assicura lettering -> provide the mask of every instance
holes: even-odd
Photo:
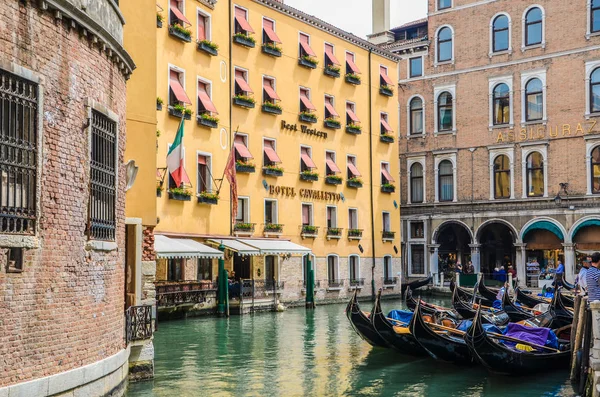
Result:
[[[600,133],[596,130],[597,120],[590,120],[582,123],[576,123],[578,125],[566,124],[551,126],[541,125],[534,127],[523,127],[518,131],[498,132],[496,143],[513,142],[520,142],[545,139],[546,138],[552,138],[565,137],[597,133]]]

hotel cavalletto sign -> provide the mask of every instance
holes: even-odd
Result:
[[[311,199],[313,200],[336,201],[341,201],[342,197],[340,193],[329,192],[307,189],[299,189],[297,192],[295,187],[290,187],[270,185],[268,190],[270,195],[275,195],[284,197],[295,198],[298,194],[300,198],[307,200]]]

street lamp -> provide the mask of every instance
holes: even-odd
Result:
[[[562,202],[562,199],[561,194],[563,191],[568,198],[568,191],[567,191],[569,183],[559,183],[559,186],[560,188],[555,198],[554,199],[555,203],[557,206],[561,206]]]

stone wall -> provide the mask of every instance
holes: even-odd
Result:
[[[7,273],[5,267],[0,268],[0,369],[0,387],[46,377],[101,361],[124,349],[124,221],[125,173],[122,165],[125,140],[125,75],[119,64],[107,58],[105,51],[90,35],[83,35],[77,23],[54,17],[58,15],[35,7],[39,3],[8,0],[0,3],[0,67],[38,81],[41,90],[39,128],[43,138],[39,152],[43,172],[39,172],[38,200],[39,206],[37,237],[25,252],[23,273]],[[116,114],[119,125],[117,162],[119,169],[116,209],[116,244],[89,244],[85,233],[88,213],[89,169],[89,140],[88,117],[91,105],[97,105]]]

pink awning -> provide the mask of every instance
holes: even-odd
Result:
[[[317,168],[315,164],[311,158],[308,154],[309,153],[301,153],[301,158],[304,163],[306,167],[313,169]]]
[[[331,103],[326,101],[325,104],[325,106],[327,110],[330,114],[331,116],[335,116],[338,117],[339,115],[336,111]]]
[[[234,142],[234,146],[236,151],[240,157],[248,159],[253,157],[244,143],[240,142]]]
[[[177,73],[171,70],[170,79],[170,87],[177,100],[182,103],[191,104],[191,102],[180,82]]]
[[[198,164],[205,165],[207,165],[206,158],[206,156],[202,155],[198,155]]]
[[[316,110],[316,109],[309,99],[304,95],[301,94],[300,98],[305,107],[310,110]]]
[[[393,86],[393,83],[387,74],[387,69],[383,68],[385,67],[380,67],[380,75],[381,77],[387,85]]]
[[[350,172],[353,176],[357,177],[361,176],[361,175],[357,168],[353,163],[349,162],[348,164],[348,168]]]
[[[300,45],[301,45],[306,55],[316,57],[316,55],[307,42],[300,41]]]
[[[235,80],[241,90],[248,93],[253,93],[252,89],[250,87],[246,81],[242,76],[237,76],[236,75]]]
[[[277,43],[281,43],[281,41],[274,30],[274,24],[273,22],[269,20],[263,19],[263,27],[264,31],[270,40]]]
[[[354,61],[352,54],[348,53],[346,53],[346,61],[351,71],[356,74],[360,74],[361,73]]]
[[[346,111],[348,116],[353,122],[360,122],[360,121],[352,109],[348,108],[347,109]]]
[[[210,97],[209,97],[207,91],[206,93],[205,85],[201,83],[199,83],[198,93],[199,99],[200,103],[201,102],[205,109],[207,111],[218,114],[218,112]]]
[[[385,130],[389,132],[392,132],[393,130],[386,120],[383,117],[381,120],[381,123]]]
[[[206,19],[207,18],[202,15],[198,15],[198,29],[197,41],[201,41],[206,39]]]
[[[395,182],[395,181],[392,177],[388,171],[385,167],[382,167],[381,171],[385,179],[389,182]]]
[[[182,22],[187,23],[188,25],[192,25],[189,21],[183,14],[179,9],[177,6],[177,2],[175,1],[171,1],[170,5],[170,9],[178,20]]]
[[[333,50],[331,46],[327,45],[325,47],[325,52],[330,61],[331,62],[335,65],[340,65],[339,61],[337,59],[333,53]]]
[[[264,151],[270,161],[274,163],[279,163],[283,162],[281,160],[273,148],[269,146],[265,146],[264,149]]]
[[[273,100],[280,100],[280,98],[268,81],[265,81],[263,87],[269,98]]]
[[[250,33],[254,33],[254,31],[251,26],[247,20],[246,11],[240,8],[236,7],[235,12],[235,19],[236,21],[245,32]]]
[[[329,168],[331,172],[335,173],[339,173],[341,172],[333,160],[334,159],[327,158],[326,161],[326,163]]]

